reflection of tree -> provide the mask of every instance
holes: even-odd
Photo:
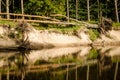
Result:
[[[111,68],[112,64],[112,61],[110,56],[106,56],[105,54],[106,52],[103,54],[99,54],[97,58],[98,58],[99,71],[99,75],[101,76],[102,71],[106,70]]]
[[[6,71],[7,69],[6,78],[8,80],[10,80],[11,77],[10,77],[12,73],[16,72],[14,73],[17,73],[14,75],[21,75],[21,80],[23,80],[25,76],[26,70],[28,65],[27,61],[28,61],[27,53],[28,55],[29,51],[21,50],[23,51],[18,51],[20,52],[15,55],[5,59],[5,65],[3,66]]]
[[[118,80],[116,79],[117,77],[118,65],[119,63],[117,61],[115,69],[114,80]]]
[[[23,80],[24,79],[27,68],[28,65],[27,60],[28,62],[27,54],[29,53],[28,49],[27,51],[21,50],[18,56],[17,57],[18,61],[17,59],[16,66],[18,67],[18,71],[21,75],[21,80]]]

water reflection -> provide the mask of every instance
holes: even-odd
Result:
[[[108,47],[103,47],[105,48],[99,47],[92,48],[90,47],[71,47],[47,49],[38,50],[26,51],[0,51],[0,80],[34,80],[32,79],[39,80],[120,80],[120,76],[119,78],[120,72],[120,68],[119,63],[120,65],[120,60],[119,56],[120,54],[120,50],[119,52],[120,47],[116,46],[110,46]]]

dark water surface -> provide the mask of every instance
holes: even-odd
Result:
[[[108,47],[94,47],[96,48],[88,47],[74,47],[62,48],[44,49],[40,50],[24,51],[0,51],[0,80],[120,80],[120,47],[118,46],[112,46]]]

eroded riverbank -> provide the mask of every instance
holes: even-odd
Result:
[[[20,22],[13,28],[8,27],[10,26],[2,25],[0,27],[0,49],[18,49],[19,47],[29,49],[40,49],[45,48],[62,47],[67,47],[84,46],[101,46],[116,45],[120,45],[120,39],[119,34],[120,36],[120,31],[112,30],[107,31],[105,34],[103,34],[99,33],[99,36],[95,40],[91,39],[89,31],[89,29],[83,28],[81,28],[76,31],[71,31],[71,34],[64,34],[58,31],[52,30],[38,30],[36,29],[28,23],[24,22]],[[93,36],[94,38],[94,34],[92,34]]]

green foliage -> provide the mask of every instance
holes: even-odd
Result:
[[[36,29],[41,30],[47,30],[45,29],[49,30],[53,30],[67,34],[69,34],[70,32],[70,34],[74,31],[76,31],[80,29],[80,28],[84,26],[69,26],[57,25],[53,24],[55,25],[51,24],[39,24],[39,26],[34,26]],[[33,25],[35,25],[34,23]]]
[[[66,34],[70,34],[74,31],[76,31],[80,29],[82,27],[78,26],[71,26],[67,27],[58,27],[57,29],[61,31],[61,32]]]
[[[65,0],[61,0],[63,1],[59,0],[55,1],[57,0],[52,1],[54,0],[28,0],[30,1],[26,1],[25,4],[25,13],[27,14],[31,13],[29,14],[43,15],[50,16],[50,15],[55,13],[56,14],[64,14],[65,10],[64,6],[65,4]]]
[[[99,53],[96,49],[91,49],[88,55],[87,56],[88,59],[96,59]]]
[[[39,15],[50,16],[52,14],[61,14],[66,15],[67,13],[67,3],[66,1],[68,0],[24,0],[24,13],[27,14],[32,14]],[[99,0],[99,4],[100,3],[98,6],[98,0],[92,0],[89,2],[90,6],[90,16],[91,20],[98,20],[99,16],[98,18],[99,12],[99,7],[101,7],[101,10],[104,18],[105,17],[110,18],[115,21],[116,20],[115,15],[115,7],[114,0]],[[87,1],[85,0],[77,0],[78,2],[78,18],[76,19],[81,20],[87,20]],[[21,0],[10,0],[9,9],[10,7],[10,13],[21,13]],[[69,13],[70,17],[75,18],[76,18],[76,0],[69,0]],[[2,0],[2,4],[1,7],[2,5],[2,10],[0,11],[5,12],[6,12],[6,8],[5,4],[3,4],[4,3],[6,3],[6,0]],[[118,10],[120,10],[120,5],[118,5]],[[120,0],[117,0],[117,3],[120,3]]]
[[[113,27],[120,27],[120,23],[113,23]]]
[[[93,42],[95,40],[99,37],[99,33],[97,29],[90,29],[88,32],[90,36],[90,38]]]

